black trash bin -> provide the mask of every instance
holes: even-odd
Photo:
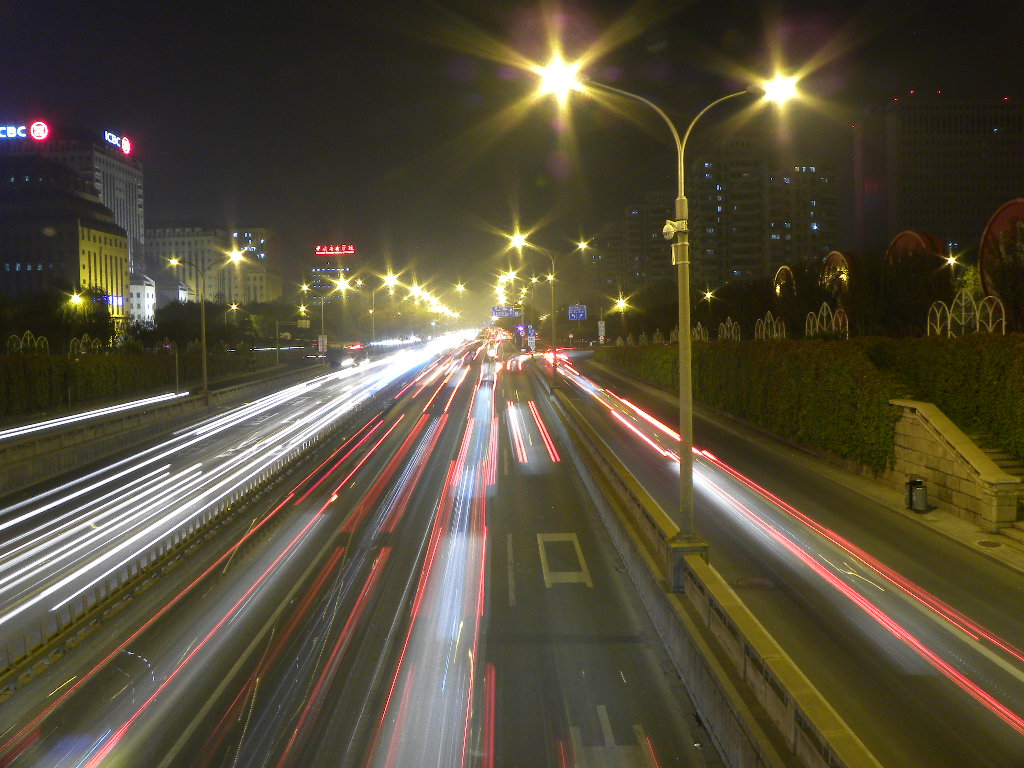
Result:
[[[923,480],[912,476],[905,484],[905,507],[916,512],[928,512],[927,490]]]

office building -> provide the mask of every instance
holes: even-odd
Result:
[[[120,322],[125,319],[129,277],[128,236],[124,229],[116,224],[112,212],[100,202],[89,185],[77,173],[61,164],[36,155],[0,157],[0,291],[9,296],[31,295],[57,289],[72,293],[94,288],[101,293],[111,316]]]
[[[135,158],[135,148],[130,138],[107,130],[92,130],[48,125],[40,120],[25,126],[21,125],[13,126],[13,136],[0,141],[0,155],[40,155],[68,166],[90,185],[104,206],[112,212],[115,223],[127,232],[129,251],[129,264],[133,273],[145,272],[144,180],[142,164]]]
[[[224,302],[229,300],[229,280],[235,267],[227,262],[231,244],[226,228],[209,222],[190,220],[159,223],[146,229],[147,252],[151,268],[150,275],[156,282],[158,308],[179,299],[182,285],[189,301],[198,301],[203,294],[208,301]],[[180,266],[171,266],[171,258],[181,261]],[[201,276],[205,276],[205,293],[201,284]]]
[[[959,99],[939,93],[928,95],[911,93],[865,115],[854,125],[854,210],[856,245],[860,252],[882,254],[889,240],[903,230],[929,231],[954,251],[976,247],[990,215],[1004,202],[1024,194],[1024,102],[1011,99]]]

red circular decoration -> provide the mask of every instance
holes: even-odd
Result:
[[[123,153],[127,155],[131,153],[132,149],[132,145],[130,139],[127,137],[122,137],[121,142],[121,148]]]
[[[31,138],[38,141],[45,140],[49,134],[49,127],[44,121],[35,121],[30,126],[29,130]]]
[[[930,253],[941,259],[944,249],[942,243],[935,235],[925,232],[907,230],[898,234],[890,243],[886,250],[885,257],[885,263],[892,266],[903,253]]]
[[[978,262],[980,275],[985,294],[999,296],[998,287],[993,284],[991,274],[993,263],[997,253],[1000,239],[1003,235],[1013,231],[1017,221],[1024,219],[1024,198],[1018,198],[1006,202],[995,211],[986,226],[981,239]]]

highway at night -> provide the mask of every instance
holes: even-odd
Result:
[[[90,766],[122,764],[173,766],[226,765],[717,765],[717,758],[634,599],[609,544],[595,529],[588,492],[572,468],[573,456],[540,388],[525,371],[506,372],[478,344],[461,346],[392,385],[387,402],[377,402],[252,508],[253,515],[208,544],[210,551],[175,570],[123,616],[7,701],[0,756],[5,765]],[[338,389],[338,403],[363,381],[375,378],[369,370]],[[135,614],[152,615],[139,630],[130,623]],[[305,413],[331,411],[330,402],[320,401]],[[229,453],[223,441],[211,440],[209,451]],[[268,425],[265,442],[286,440]]]
[[[1006,766],[1018,759],[1024,729],[1024,627],[1020,623],[1019,602],[1006,599],[1020,590],[1017,574],[919,526],[801,464],[794,451],[740,436],[726,424],[704,418],[695,421],[695,443],[706,452],[694,458],[698,533],[709,542],[711,563],[731,582],[742,599],[884,765]],[[582,357],[566,374],[579,384],[579,405],[593,424],[602,426],[609,443],[665,508],[672,508],[677,497],[675,408],[668,402],[594,365]]]
[[[335,373],[209,419],[143,451],[7,505],[3,581],[8,632],[17,633],[67,602],[126,556],[239,486],[327,421],[350,415],[346,425],[133,604],[4,703],[0,764],[26,766],[360,766],[449,765],[714,766],[720,763],[593,510],[601,501],[552,407],[544,362],[502,348],[493,359],[486,344],[455,342]],[[1020,622],[1002,601],[1013,575],[868,503],[864,498],[800,467],[784,452],[739,437],[715,421],[697,421],[698,532],[710,543],[711,562],[884,765],[1011,765],[1020,743],[1024,666]],[[664,507],[671,510],[677,482],[676,443],[666,403],[582,358],[561,367],[568,396]]]

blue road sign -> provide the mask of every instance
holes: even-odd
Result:
[[[516,316],[515,309],[513,306],[503,305],[505,306],[492,306],[492,316],[496,317],[509,318]]]
[[[568,312],[569,320],[587,320],[587,309],[585,305],[569,305]]]

